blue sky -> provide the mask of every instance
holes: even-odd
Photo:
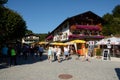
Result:
[[[26,22],[27,26],[28,29],[33,31],[35,33],[47,33],[52,31],[53,30],[61,23],[67,18],[70,17],[83,13],[87,11],[91,11],[100,16],[101,18],[104,14],[109,13],[111,13],[115,6],[119,4],[120,4],[120,0],[8,0],[8,2],[5,6],[19,13],[23,18]]]

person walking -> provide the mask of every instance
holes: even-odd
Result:
[[[28,45],[27,44],[23,44],[22,51],[24,60],[27,60],[28,56],[27,53],[28,55]]]
[[[35,60],[35,53],[33,44],[30,48],[30,55],[31,55],[33,60]]]
[[[41,58],[43,54],[44,50],[44,49],[42,45],[41,44],[38,48],[39,56],[40,56],[40,60],[43,60]]]
[[[52,47],[49,47],[48,52],[48,58],[50,64],[52,61]]]
[[[11,55],[10,60],[10,67],[13,63],[13,65],[17,65],[16,55],[16,51],[14,46],[12,45],[11,49],[10,50]]]
[[[53,51],[54,61],[58,60],[57,59],[57,54],[56,56],[57,52],[57,47],[55,46],[53,47]]]
[[[57,47],[57,51],[56,55],[59,63],[61,62],[60,57],[61,53],[61,49],[58,45]]]
[[[89,57],[88,49],[85,44],[82,44],[82,48],[83,56],[83,60],[81,61],[86,61],[90,62]]]
[[[2,54],[2,61],[6,63],[7,65],[8,63],[8,48],[5,44],[2,48],[1,52]]]
[[[64,52],[65,60],[68,60],[69,58],[69,49],[67,45],[65,45],[64,48]]]

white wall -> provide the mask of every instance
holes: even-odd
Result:
[[[54,33],[54,36],[53,41],[63,41],[68,40],[69,31],[69,27],[68,22],[66,26],[63,25],[62,27],[61,25],[62,31],[60,31],[61,32],[63,33],[60,35],[58,34],[59,32],[59,30],[55,32],[57,33]]]

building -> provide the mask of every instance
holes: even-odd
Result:
[[[87,12],[71,17],[66,19],[58,26],[49,34],[48,35],[46,38],[46,41],[58,41],[65,42],[70,40],[79,39],[87,41],[91,41],[91,40],[93,41],[98,40],[104,38],[104,37],[101,32],[102,30],[102,25],[104,24],[104,20],[100,17],[94,13],[90,11],[87,11]]]
[[[28,34],[27,36],[26,34],[24,38],[22,38],[22,43],[29,44],[36,42],[39,42],[39,37],[37,35],[33,34]]]

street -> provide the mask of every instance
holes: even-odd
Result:
[[[78,60],[76,60],[77,56],[76,55],[72,55],[70,60],[64,60],[60,63],[59,63],[56,61],[55,61],[51,63],[47,60],[47,56],[44,52],[44,54],[42,58],[44,60],[35,59],[37,60],[33,61],[31,60],[22,62],[15,66],[7,67],[2,67],[0,70],[0,80],[120,80],[120,62],[118,61],[109,61],[93,58],[90,59],[90,62],[86,61],[83,62],[81,59],[81,58]]]

